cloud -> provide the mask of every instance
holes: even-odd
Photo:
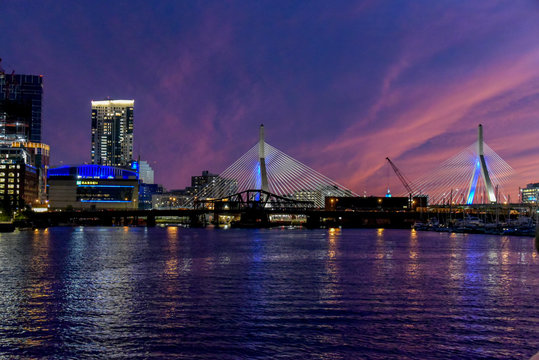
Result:
[[[516,182],[532,181],[539,176],[534,155],[535,148],[539,68],[537,6],[506,1],[482,1],[467,3],[421,1],[404,3],[371,1],[332,4],[322,1],[273,3],[206,2],[198,3],[161,2],[156,5],[137,0],[127,3],[94,2],[90,4],[32,3],[28,7],[14,2],[0,12],[4,67],[12,66],[21,72],[45,74],[43,134],[52,147],[53,163],[77,163],[89,160],[90,136],[90,100],[108,97],[135,98],[135,153],[154,164],[157,180],[172,189],[188,185],[190,177],[206,169],[219,173],[255,144],[259,123],[265,123],[268,143],[358,192],[383,193],[387,185],[386,156],[393,158],[409,178],[425,173],[474,141],[477,123],[484,123],[487,143],[519,172]]]

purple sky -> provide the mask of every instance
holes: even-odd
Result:
[[[266,124],[266,142],[359,193],[383,194],[387,185],[386,155],[392,159],[411,180],[434,169],[441,162],[475,141],[477,124],[484,124],[486,142],[516,170],[512,192],[529,182],[539,182],[539,2],[535,1],[326,1],[57,1],[0,1],[0,55],[6,72],[44,74],[44,103],[43,126],[44,141],[51,145],[52,165],[82,163],[90,159],[90,101],[107,98],[135,99],[135,152],[154,166],[157,181],[172,189],[187,186],[191,176],[207,169],[218,174],[256,143],[259,123]],[[395,193],[403,190],[394,175],[389,181]]]

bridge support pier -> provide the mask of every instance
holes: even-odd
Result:
[[[101,222],[100,220],[102,226],[113,226],[113,220],[112,216],[105,216],[101,218]]]
[[[201,215],[195,214],[189,216],[190,222],[189,221],[190,227],[194,228],[205,227],[205,219],[202,219],[201,221]]]
[[[317,215],[311,214],[313,215],[308,215],[307,218],[306,227],[310,229],[320,228],[321,224],[321,220],[319,215]]]
[[[256,209],[249,209],[241,214],[240,221],[234,225],[238,227],[257,228],[266,228],[270,226],[269,215],[265,211],[261,211]]]
[[[155,227],[156,225],[156,219],[155,215],[149,215],[147,216],[146,225],[148,227]]]

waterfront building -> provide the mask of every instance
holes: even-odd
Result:
[[[39,75],[11,74],[6,74],[0,71],[0,142],[4,144],[15,141],[41,143],[41,124],[43,81],[43,77]]]
[[[134,100],[105,100],[101,101],[92,101],[92,112],[91,119],[92,123],[91,138],[91,160],[92,164],[109,166],[126,167],[130,164],[133,154],[133,118]]]
[[[312,190],[307,189],[303,190],[298,190],[293,193],[291,197],[296,200],[303,201],[308,201],[313,203],[314,204],[323,203],[324,199],[324,198],[320,190]]]
[[[118,167],[95,165],[81,165],[79,166],[64,166],[50,169],[48,181],[49,189],[49,204],[51,209],[134,209],[138,208],[139,188],[138,172]]]
[[[47,200],[47,176],[49,167],[50,151],[49,145],[43,143],[25,142],[13,142],[10,147],[17,148],[23,148],[31,155],[29,164],[37,170],[38,176],[37,188],[38,196],[38,202],[41,204],[46,204]]]
[[[33,206],[37,203],[45,204],[47,197],[47,172],[49,164],[50,146],[41,143],[41,121],[43,85],[43,79],[42,75],[6,74],[0,70],[0,152],[2,156],[2,165],[15,167],[16,172],[9,171],[5,174],[19,175],[12,178],[8,176],[5,180],[10,181],[20,179],[19,188],[7,187],[16,183],[4,184],[3,191],[8,203],[21,209],[24,203]]]
[[[23,148],[3,147],[0,150],[0,207],[6,211],[10,212],[14,210],[19,210],[24,208],[25,204],[32,205],[39,201],[38,193],[39,173],[38,169],[32,165],[32,154]]]
[[[322,186],[317,189],[313,189],[309,190],[308,189],[300,190],[294,192],[291,197],[297,200],[304,201],[309,201],[315,204],[324,204],[326,198],[339,196],[344,197],[352,197],[352,193],[349,189],[343,190],[333,185],[325,185],[327,186]]]
[[[412,203],[408,197],[376,197],[372,196],[366,197],[344,197],[330,196],[325,198],[325,209],[329,211],[352,211],[356,210],[371,211],[392,211],[415,210],[427,207],[428,198],[425,196],[412,197]]]
[[[147,184],[142,181],[139,185],[139,209],[152,209],[152,204],[153,206],[152,200],[154,195],[161,195],[164,191],[162,186],[158,184]]]
[[[539,183],[529,183],[531,184],[527,184],[526,188],[524,188],[520,189],[521,195],[521,199],[522,203],[533,204],[537,204],[539,197]]]
[[[186,190],[173,190],[161,193],[157,193],[152,195],[152,209],[172,209],[185,208],[189,206],[191,200],[191,196],[187,195]]]
[[[151,167],[147,161],[143,160],[139,162],[139,178],[143,184],[154,184],[154,171]]]

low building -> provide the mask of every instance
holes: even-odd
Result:
[[[325,209],[331,211],[357,211],[390,211],[415,210],[419,207],[426,207],[428,199],[426,196],[419,196],[413,198],[410,205],[410,198],[406,197],[377,197],[371,196],[369,197],[325,197]]]
[[[171,209],[184,208],[192,206],[192,196],[186,194],[185,190],[171,190],[171,191],[153,194],[152,197],[152,209]]]
[[[152,199],[154,195],[158,195],[163,193],[163,187],[158,184],[148,184],[141,182],[139,185],[139,209],[152,209]]]
[[[139,188],[138,172],[131,170],[110,166],[94,165],[82,165],[78,166],[65,166],[49,169],[48,177],[49,195],[49,204],[51,209],[134,209],[138,208]]]
[[[532,204],[536,204],[538,202],[539,196],[539,183],[529,183],[531,184],[527,184],[526,188],[524,188],[520,189],[521,195],[521,199],[522,203]]]

